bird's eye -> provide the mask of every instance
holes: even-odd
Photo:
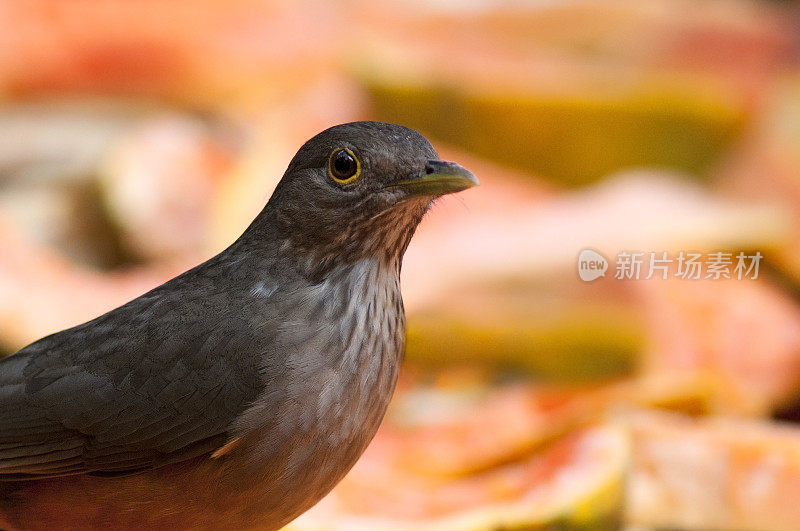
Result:
[[[358,178],[361,170],[360,163],[353,153],[348,148],[342,148],[334,151],[329,158],[328,170],[331,177],[334,181],[340,184],[346,184]]]

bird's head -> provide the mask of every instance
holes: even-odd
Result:
[[[322,132],[305,143],[296,154],[265,209],[273,220],[282,239],[311,256],[323,266],[343,261],[352,261],[370,257],[385,257],[390,260],[401,257],[415,229],[432,202],[438,197],[477,185],[478,181],[472,174],[457,164],[438,160],[438,155],[429,142],[416,131],[397,125],[374,122],[354,122],[333,127]]]

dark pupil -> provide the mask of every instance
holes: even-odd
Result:
[[[348,178],[355,174],[357,169],[356,161],[354,159],[348,152],[341,150],[335,154],[333,164],[333,172],[336,177],[342,179]]]

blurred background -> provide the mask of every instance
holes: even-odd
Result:
[[[483,186],[436,203],[405,255],[403,286],[409,321],[406,365],[386,423],[359,464],[327,498],[289,527],[296,529],[800,529],[800,96],[800,9],[792,2],[722,0],[378,1],[128,0],[0,1],[0,356],[46,334],[77,324],[129,300],[228,246],[259,212],[300,143],[332,124],[360,119],[390,120],[422,131],[446,159],[459,162],[480,177]],[[700,253],[708,269],[710,252],[732,253],[731,278],[681,279],[673,262],[665,280],[660,273],[647,280],[649,252],[675,258],[683,251]],[[587,283],[578,277],[578,254],[589,247],[609,260],[606,275]],[[640,278],[617,279],[620,252],[645,252]],[[738,279],[732,268],[738,253],[763,256],[758,273]]]

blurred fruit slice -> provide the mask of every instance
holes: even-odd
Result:
[[[208,246],[210,231],[209,214],[215,193],[232,165],[236,154],[229,137],[216,130],[213,124],[174,112],[154,115],[144,119],[110,146],[105,154],[99,177],[98,187],[109,216],[120,233],[120,245],[131,260],[143,262],[185,261],[200,256]]]
[[[439,482],[387,466],[387,458],[405,449],[388,431],[379,435],[353,470],[323,501],[290,525],[288,529],[308,531],[339,530],[443,530],[579,528],[584,529],[615,529],[618,524],[624,472],[628,458],[628,444],[624,432],[614,427],[602,426],[588,429],[568,435],[540,454],[523,461],[455,480]]]
[[[644,74],[628,67],[603,65],[603,69],[579,63],[570,65],[563,57],[527,58],[483,57],[479,67],[475,56],[453,57],[453,46],[415,48],[386,46],[375,50],[372,57],[365,59],[358,71],[368,92],[375,116],[380,120],[402,123],[485,157],[546,176],[569,186],[593,182],[616,170],[629,167],[652,166],[675,168],[702,175],[739,134],[747,116],[742,101],[738,101],[719,87],[689,76]]]
[[[33,240],[58,250],[75,262],[102,268],[117,265],[120,261],[116,236],[97,192],[97,175],[99,163],[111,145],[155,109],[147,105],[88,98],[69,101],[52,100],[5,105],[0,112],[0,168],[0,209],[7,218],[25,230]]]
[[[777,265],[791,278],[795,292],[800,284],[800,195],[800,186],[797,179],[800,174],[800,135],[798,131],[798,118],[800,114],[800,75],[794,70],[775,83],[765,95],[763,109],[740,148],[730,158],[716,182],[730,195],[752,201],[770,202],[777,208],[783,208],[791,214],[791,236],[774,256]]]
[[[602,385],[537,385],[517,383],[488,388],[485,383],[466,385],[442,384],[443,375],[433,386],[420,385],[398,393],[389,410],[387,422],[405,442],[404,451],[396,456],[396,467],[425,476],[444,478],[457,478],[525,459],[566,434],[602,420],[609,412],[617,409],[644,406],[698,415],[712,411],[708,382],[700,379],[654,378],[617,381]]]
[[[411,10],[402,2],[389,2],[364,8],[363,41],[378,43],[360,56],[356,69],[370,95],[377,118],[404,123],[483,156],[532,171],[566,184],[584,184],[619,169],[635,166],[671,167],[702,175],[739,135],[752,109],[753,100],[774,75],[791,46],[792,26],[781,22],[781,12],[748,2],[711,2],[702,4],[672,0],[505,3],[486,5],[418,1]],[[392,27],[384,27],[383,20],[392,20]]]
[[[718,382],[716,402],[719,410],[735,415],[764,415],[777,405],[798,394],[800,390],[800,306],[770,283],[763,275],[757,280],[697,280],[642,281],[635,285],[641,289],[649,328],[650,346],[643,368],[647,375],[704,375]]]
[[[571,276],[567,279],[549,279],[521,284],[481,285],[448,295],[446,312],[439,304],[422,308],[410,315],[407,336],[406,358],[409,362],[425,366],[442,367],[450,364],[488,366],[498,369],[521,371],[537,378],[552,381],[588,381],[632,374],[636,370],[645,341],[643,322],[625,292],[608,283],[581,285]]]
[[[24,95],[97,93],[174,100],[205,107],[221,105],[242,108],[254,103],[274,101],[311,83],[320,75],[337,68],[347,32],[339,31],[343,23],[342,10],[327,2],[296,3],[284,1],[212,0],[199,4],[191,0],[113,0],[101,9],[91,0],[76,0],[68,6],[56,0],[35,0],[23,3],[2,3],[0,12],[0,93]]]
[[[713,419],[691,419],[675,414],[636,412],[626,416],[632,435],[632,465],[627,487],[626,520],[629,525],[661,529],[740,529],[787,530],[800,529],[800,432],[797,428],[760,422]]]

